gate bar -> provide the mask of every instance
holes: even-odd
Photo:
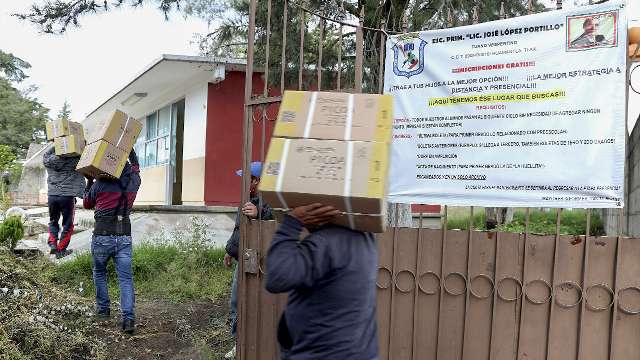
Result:
[[[355,88],[357,93],[361,93],[363,88],[362,77],[363,76],[362,71],[364,51],[363,36],[363,28],[365,12],[364,8],[364,4],[362,4],[360,12],[359,23],[358,27],[356,29],[356,39],[355,74]]]
[[[554,258],[550,282],[551,286],[550,290],[549,307],[549,318],[547,326],[546,343],[546,359],[549,359],[551,352],[550,339],[555,309],[555,296],[554,296],[556,280],[556,272],[558,268],[558,255],[560,243],[560,232],[561,218],[562,208],[558,208],[556,211],[556,229],[554,251]]]
[[[288,0],[284,0],[283,7],[283,26],[282,35],[281,58],[281,77],[280,92],[280,96],[284,95],[285,85],[286,58],[287,31],[288,19]]]
[[[301,7],[299,11],[300,25],[300,36],[299,59],[299,63],[298,86],[298,90],[302,90],[303,81],[304,61],[304,42],[306,25],[305,22],[305,12]]]
[[[318,56],[317,71],[317,90],[321,92],[322,82],[322,63],[323,49],[324,31],[325,23],[325,19],[321,17],[320,19],[319,30]]]
[[[436,341],[436,359],[439,353],[440,338],[441,324],[443,301],[443,281],[445,269],[445,253],[447,236],[448,218],[448,207],[446,204],[444,207],[444,214],[442,226],[442,235],[441,258],[440,288],[439,292],[438,322]]]
[[[411,360],[417,360],[417,351],[416,347],[418,342],[417,330],[417,326],[419,319],[419,276],[421,267],[422,241],[423,215],[422,211],[419,214],[419,226],[417,234],[417,246],[416,273],[417,274],[414,278],[415,281],[414,292],[413,331],[412,354]]]
[[[393,236],[392,259],[392,274],[390,287],[391,291],[391,296],[389,316],[390,317],[389,326],[388,356],[387,360],[393,360],[392,353],[392,343],[394,323],[394,302],[396,286],[395,282],[393,281],[395,276],[397,273],[397,263],[396,259],[397,251],[397,239],[398,233],[399,213],[398,215],[399,208],[399,204],[392,204],[395,208],[395,218],[393,230]]]
[[[465,347],[467,340],[467,327],[469,307],[470,290],[470,282],[469,278],[471,277],[471,265],[472,243],[474,215],[474,207],[471,205],[470,210],[468,228],[468,238],[467,269],[465,289],[465,305],[463,327],[463,337],[461,353],[461,358],[464,360],[465,358]]]
[[[618,296],[619,288],[618,277],[618,273],[620,269],[620,261],[623,242],[623,235],[624,207],[619,209],[618,234],[616,244],[616,253],[614,262],[615,266],[614,271],[614,276],[612,289],[614,290],[613,295],[613,302],[610,326],[609,343],[609,359],[614,360],[614,350],[613,341],[615,341],[615,333],[617,318],[618,306],[616,305],[619,301]]]
[[[250,173],[251,152],[253,139],[252,112],[251,106],[246,103],[251,97],[253,89],[254,51],[255,31],[255,24],[257,0],[251,0],[249,11],[249,22],[247,56],[247,63],[245,77],[244,109],[243,138],[243,152],[242,203],[246,203],[249,199]],[[244,331],[246,316],[246,294],[248,290],[248,285],[245,278],[243,259],[248,239],[248,232],[247,219],[241,216],[241,224],[238,272],[239,287],[238,315],[240,316],[237,329],[239,334],[237,348],[239,360],[246,360],[246,355],[244,352],[246,344],[246,331]]]
[[[586,209],[586,224],[585,237],[583,258],[582,277],[582,289],[586,289],[587,278],[586,277],[588,267],[589,257],[590,224],[591,218],[591,209]],[[576,360],[582,359],[582,350],[583,324],[586,308],[586,299],[582,299],[579,319],[578,338],[577,345],[578,347],[577,352],[577,356]]]
[[[520,302],[520,315],[518,320],[519,324],[519,328],[517,336],[517,340],[516,353],[514,358],[519,358],[522,339],[521,335],[522,335],[524,328],[524,323],[523,319],[525,314],[524,309],[526,303],[524,293],[524,284],[526,280],[527,270],[528,242],[529,234],[530,212],[530,208],[527,207],[525,211],[525,224],[524,241],[524,245],[522,267],[522,275],[521,279],[522,288],[520,289],[521,293]]]

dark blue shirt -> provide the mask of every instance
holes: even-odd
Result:
[[[283,344],[281,333],[278,341],[287,348],[287,358],[292,360],[325,359],[373,360],[378,354],[376,315],[376,283],[378,256],[375,240],[372,234],[354,231],[342,227],[330,225],[313,232],[303,240],[299,241],[303,226],[297,219],[287,216],[274,235],[267,259],[267,291],[274,293],[290,292],[284,316],[284,320],[291,343]]]

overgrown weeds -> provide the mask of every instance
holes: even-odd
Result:
[[[0,360],[53,359],[102,359],[106,357],[102,343],[88,334],[92,321],[92,303],[86,299],[58,289],[47,282],[44,275],[51,265],[42,261],[22,260],[5,251],[0,252]]]
[[[206,223],[200,218],[194,216],[186,226],[177,227],[168,232],[161,231],[133,249],[133,269],[136,292],[139,296],[176,302],[188,300],[207,300],[214,301],[220,298],[229,291],[232,272],[224,267],[223,261],[225,252],[223,248],[215,248],[210,241]],[[94,292],[92,277],[91,254],[83,253],[72,260],[59,265],[52,276],[53,281],[68,288],[77,289],[85,296],[92,297]],[[116,298],[119,294],[116,271],[111,261],[108,267],[109,290],[112,297]]]
[[[545,211],[531,210],[529,217],[529,233],[543,235],[552,235],[556,234],[556,230],[557,214],[555,210],[551,211]],[[576,209],[572,210],[566,210],[561,212],[560,231],[560,235],[583,235],[586,231],[586,220],[587,216],[585,210]],[[512,222],[499,226],[495,231],[522,233],[525,231],[526,214],[524,210],[515,210]],[[447,223],[447,229],[469,230],[469,213],[455,212],[453,216],[449,216]],[[605,235],[603,222],[599,214],[592,212],[590,222],[590,235],[595,236],[600,236]],[[481,208],[474,211],[473,224],[474,229],[481,230],[486,230],[485,217],[484,210]]]

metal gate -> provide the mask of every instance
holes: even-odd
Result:
[[[524,234],[475,232],[470,221],[468,232],[447,230],[447,210],[445,206],[441,230],[418,228],[394,228],[378,237],[379,262],[378,281],[378,316],[380,359],[513,359],[524,360],[553,359],[640,359],[640,240],[621,237],[623,225],[619,220],[619,237],[589,237],[589,212],[584,236],[560,236],[560,210],[557,211],[556,236],[543,236],[528,234],[529,212],[527,208]],[[244,174],[253,159],[265,157],[267,133],[285,89],[337,90],[351,92],[383,92],[385,39],[389,33],[407,31],[407,21],[403,9],[390,9],[377,28],[364,26],[364,5],[355,19],[346,17],[343,4],[337,14],[313,9],[306,3],[290,1],[250,0],[249,11],[243,152]],[[286,303],[286,296],[274,296],[264,290],[265,258],[276,223],[261,221],[250,222],[242,218],[239,290],[238,359],[277,359],[276,326]],[[447,10],[444,27],[464,22],[449,6],[432,10],[438,13]],[[259,154],[254,154],[254,128],[260,129]],[[249,177],[243,177],[243,202],[248,199]],[[262,74],[263,89],[254,89],[255,74]],[[477,9],[473,9],[467,21],[477,22]],[[296,19],[298,25],[289,29],[290,19]],[[287,44],[296,36],[296,49]],[[335,58],[330,62],[325,59],[328,52]],[[313,44],[308,40],[310,32],[314,35]],[[528,9],[532,12],[533,2],[529,0]],[[506,17],[502,8],[499,16]]]
[[[561,236],[445,230],[446,226],[441,230],[397,228],[377,237],[379,254],[377,305],[380,353],[380,359],[406,360],[413,359],[494,359],[498,360],[571,359],[591,360],[618,359],[630,360],[640,358],[640,240],[620,237]],[[241,359],[253,360],[278,359],[276,332],[277,323],[286,303],[286,295],[274,296],[264,290],[265,257],[276,222],[249,223],[244,263],[245,269],[241,290],[243,304],[240,338]]]

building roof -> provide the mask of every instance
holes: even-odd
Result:
[[[225,71],[245,71],[246,65],[246,60],[242,59],[214,58],[208,57],[163,54],[147,66],[124,86],[86,116],[85,120],[90,124],[94,118],[101,116],[115,108],[120,108],[136,117],[136,108],[143,107],[145,101],[149,101],[152,97],[145,98],[140,101],[140,105],[132,106],[126,106],[121,103],[136,93],[145,93],[156,96],[163,89],[173,88],[208,80],[213,81],[212,75],[217,66],[224,66]]]

